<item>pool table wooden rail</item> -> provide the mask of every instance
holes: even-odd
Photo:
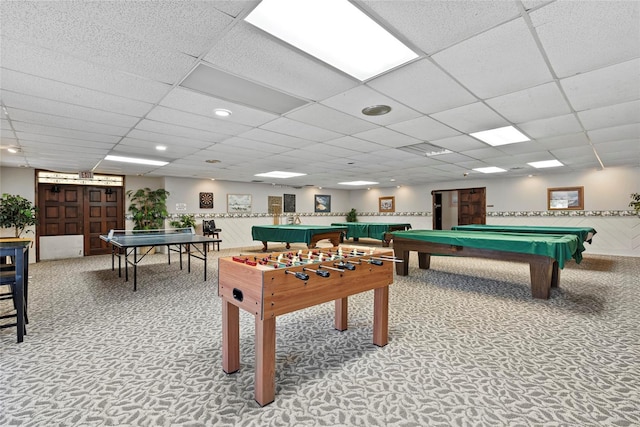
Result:
[[[530,269],[531,287],[532,297],[540,299],[549,299],[550,289],[559,286],[560,272],[557,261],[550,257],[540,255],[469,247],[465,246],[453,245],[408,239],[392,235],[395,256],[405,262],[396,263],[396,275],[407,276],[409,269],[409,256],[411,251],[416,251],[418,256],[419,269],[430,269],[431,255],[446,255],[462,257],[473,257],[493,259],[497,260],[529,263]]]

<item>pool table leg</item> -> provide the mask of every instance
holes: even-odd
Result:
[[[553,261],[553,267],[551,283],[551,288],[555,288],[559,287],[560,279],[560,270],[557,261]]]
[[[409,265],[409,260],[410,250],[403,250],[399,248],[394,248],[394,254],[396,258],[402,260],[402,262],[395,263],[396,270],[396,274],[400,276],[407,276],[409,268],[408,263]]]
[[[547,299],[549,298],[553,275],[553,262],[546,262],[542,263],[536,262],[530,262],[530,269],[531,283],[532,297],[540,299]]]
[[[418,256],[419,268],[422,269],[429,269],[430,267],[430,259],[431,255],[427,253],[419,252],[418,251]]]

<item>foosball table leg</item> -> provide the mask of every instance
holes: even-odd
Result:
[[[380,288],[376,288],[374,291],[374,308],[373,331],[373,343],[378,346],[385,346],[388,342],[388,311],[389,289],[388,285]]]
[[[336,330],[343,331],[347,330],[348,326],[348,300],[345,296],[345,298],[335,300],[335,320],[334,325]]]
[[[255,315],[255,352],[256,356],[255,377],[255,399],[260,406],[265,406],[275,400],[275,366],[276,334],[275,330],[276,324],[276,320],[275,316],[265,319],[261,319],[259,315]]]
[[[238,307],[223,299],[222,306],[223,323],[222,326],[223,353],[223,370],[228,374],[234,373],[240,369],[239,330],[239,309]]]

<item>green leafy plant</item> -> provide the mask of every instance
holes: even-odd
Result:
[[[136,190],[128,190],[126,194],[130,201],[128,210],[131,214],[134,222],[134,229],[139,230],[147,230],[160,229],[164,228],[164,222],[168,215],[166,200],[170,193],[163,189],[151,190],[149,187]]]
[[[37,215],[38,209],[30,201],[23,197],[4,193],[0,202],[0,228],[14,228],[15,233],[15,237],[20,237],[26,227],[30,226],[37,225]],[[27,230],[29,233],[31,230]]]
[[[196,227],[196,223],[195,216],[192,214],[180,214],[179,219],[170,221],[170,225],[173,227],[178,228],[187,228],[191,227],[195,228]]]
[[[631,201],[628,206],[633,208],[636,214],[640,214],[640,193],[632,193],[631,196]]]
[[[355,208],[353,208],[347,213],[346,220],[348,222],[357,222],[357,212]]]

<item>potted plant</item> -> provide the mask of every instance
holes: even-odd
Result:
[[[195,229],[196,225],[195,216],[192,214],[181,214],[177,220],[170,221],[170,226],[180,229],[184,229],[192,227]]]
[[[640,215],[640,193],[632,193],[631,196],[631,201],[628,206],[633,208],[636,214]]]
[[[131,214],[134,222],[134,230],[152,230],[164,228],[164,223],[165,219],[168,215],[166,203],[166,200],[170,193],[163,189],[151,190],[149,187],[136,190],[128,190],[126,193],[130,201],[128,210]]]
[[[355,208],[353,208],[347,213],[346,220],[348,222],[357,222],[357,213]]]
[[[15,236],[17,239],[24,232],[26,227],[30,226],[37,225],[37,215],[38,209],[30,201],[23,197],[4,193],[0,202],[0,228],[14,228]],[[32,230],[25,230],[29,232]]]

